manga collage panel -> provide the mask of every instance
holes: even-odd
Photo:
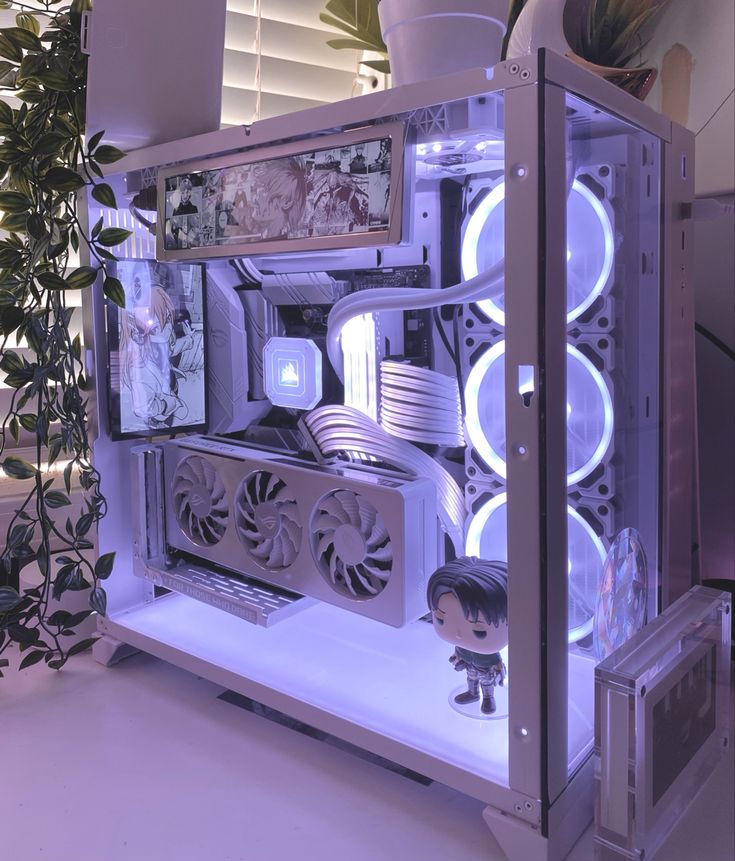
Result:
[[[117,435],[150,435],[203,427],[206,421],[205,308],[203,269],[200,265],[161,264],[151,260],[121,260],[109,265],[108,271],[120,280],[125,290],[126,304],[124,310],[108,302],[108,335],[111,431]]]
[[[298,239],[388,230],[390,220],[391,138],[384,138],[244,165],[176,176],[166,179],[165,191],[166,207],[165,246],[167,250],[223,245],[237,245],[280,239]]]

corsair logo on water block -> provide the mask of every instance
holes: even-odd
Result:
[[[299,375],[297,367],[294,362],[281,360],[279,363],[279,381],[281,385],[288,386],[299,386]]]

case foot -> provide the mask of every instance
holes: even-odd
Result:
[[[99,663],[108,667],[118,663],[126,658],[138,653],[138,649],[109,635],[104,635],[94,642],[92,649],[92,653],[95,660]]]

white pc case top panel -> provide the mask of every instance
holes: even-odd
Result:
[[[192,438],[163,444],[163,486],[165,490],[165,540],[168,547],[296,593],[322,600],[398,627],[426,613],[425,582],[436,566],[437,528],[435,488],[428,479],[412,480],[364,470],[321,468],[278,453],[261,451],[211,438]]]

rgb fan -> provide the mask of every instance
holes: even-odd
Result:
[[[603,458],[611,442],[613,429],[613,414],[611,397],[602,375],[586,357],[571,345],[567,345],[567,484],[574,484],[592,472]],[[467,436],[483,461],[504,479],[507,473],[505,427],[505,341],[499,341],[481,355],[468,376],[465,393]]]
[[[600,539],[588,523],[569,505],[567,509],[568,549],[568,639],[570,643],[576,642],[592,633],[600,573],[605,559],[605,549]],[[507,561],[507,494],[499,494],[483,505],[470,523],[467,535],[466,548],[467,555],[488,559]]]
[[[612,271],[614,256],[614,243],[612,225],[606,209],[590,189],[578,180],[574,180],[567,204],[567,322],[574,320],[588,308],[606,287]],[[504,258],[504,182],[493,188],[479,203],[467,222],[462,242],[461,260],[463,277],[466,281]],[[504,302],[501,296],[496,300],[485,299],[477,303],[484,313],[500,325],[505,326]]]

